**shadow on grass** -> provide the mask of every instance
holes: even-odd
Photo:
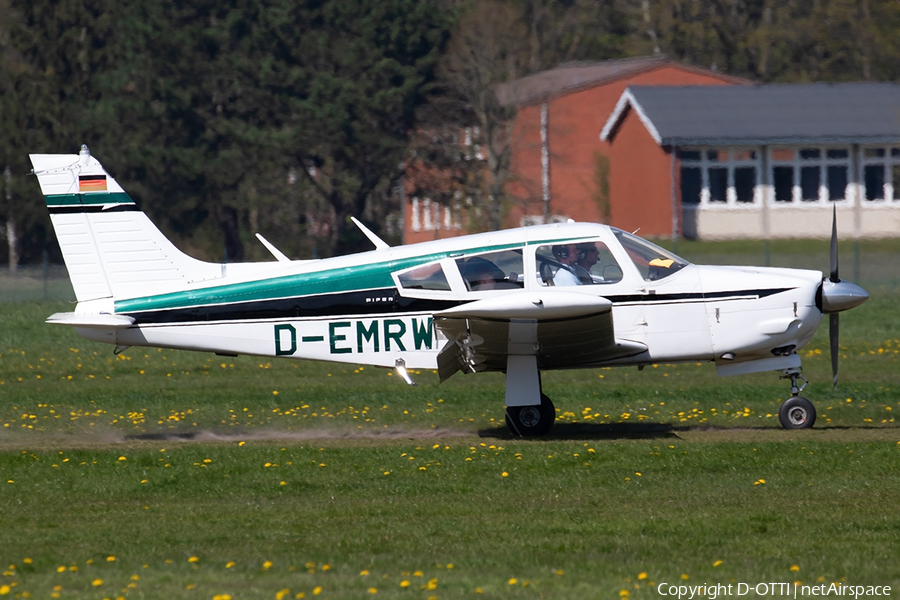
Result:
[[[676,430],[672,425],[661,423],[628,423],[606,424],[571,423],[556,423],[550,432],[542,436],[529,439],[552,440],[565,440],[598,439],[608,440],[623,439],[644,439],[673,438],[677,437]],[[521,437],[511,433],[505,426],[479,430],[478,435],[483,438],[512,439]]]

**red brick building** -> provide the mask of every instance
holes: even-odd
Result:
[[[672,215],[670,206],[660,207],[653,197],[629,195],[630,177],[646,177],[647,172],[657,173],[652,182],[641,180],[643,189],[650,189],[656,198],[671,198],[671,160],[658,144],[642,160],[653,162],[653,168],[632,172],[619,170],[613,177],[609,170],[609,143],[600,140],[600,132],[627,86],[743,85],[749,81],[680,63],[664,57],[652,57],[563,66],[526,77],[499,87],[497,93],[502,102],[513,102],[518,109],[512,137],[511,179],[506,188],[513,201],[506,209],[505,226],[510,227],[571,219],[590,222],[607,222],[625,229],[643,227],[641,234],[660,235],[671,232]],[[404,209],[404,242],[409,243],[466,234],[458,208],[442,206],[426,197],[407,197]],[[629,143],[633,136],[623,136],[619,146]],[[622,126],[633,127],[627,119]]]

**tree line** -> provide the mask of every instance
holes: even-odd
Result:
[[[185,250],[200,258],[235,261],[264,258],[265,250],[249,241],[257,230],[294,258],[334,255],[367,247],[365,240],[348,221],[355,215],[388,240],[400,241],[399,203],[410,185],[403,175],[417,160],[422,169],[415,185],[427,186],[426,173],[444,173],[439,196],[447,200],[462,190],[484,210],[480,228],[499,228],[509,167],[509,134],[516,106],[502,105],[492,91],[496,85],[564,63],[658,54],[762,82],[787,81],[896,80],[900,74],[900,5],[893,0],[199,0],[184,4],[144,0],[0,0],[0,238],[0,256],[11,265],[38,262],[45,251],[59,257],[36,180],[30,175],[29,153],[75,153],[84,142],[159,226]],[[468,126],[479,159],[459,143],[457,133]]]

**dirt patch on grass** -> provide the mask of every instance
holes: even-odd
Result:
[[[406,441],[477,437],[477,432],[444,428],[412,429],[388,428],[381,430],[337,429],[311,429],[299,431],[288,431],[271,429],[239,432],[221,432],[206,430],[128,434],[105,428],[96,428],[86,431],[59,433],[24,433],[14,432],[0,433],[0,449],[20,449],[38,446],[43,449],[54,448],[69,448],[147,442],[224,443],[282,441],[288,442],[319,441],[388,441],[399,440]]]

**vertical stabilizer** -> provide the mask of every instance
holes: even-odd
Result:
[[[51,215],[51,219],[78,302],[107,298],[129,298],[181,289],[194,282],[215,278],[221,275],[220,265],[199,261],[182,253],[160,232],[95,158],[91,156],[87,146],[83,146],[79,155],[30,155],[31,160]]]

